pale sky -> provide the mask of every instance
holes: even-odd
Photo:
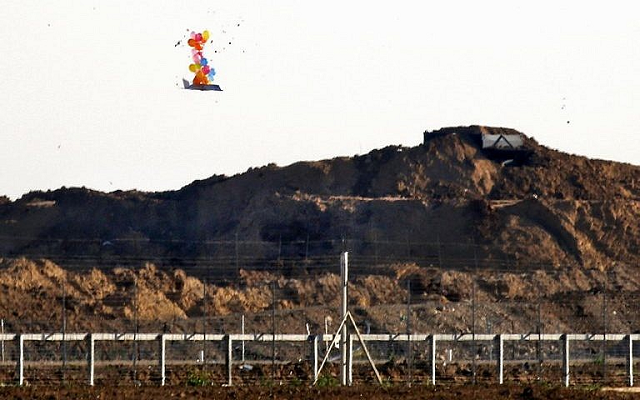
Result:
[[[3,0],[0,10],[0,191],[14,200],[29,191],[81,186],[104,191],[136,189],[150,191],[175,189],[217,173],[230,175],[272,162],[282,166],[298,161],[359,154],[391,144],[416,145],[422,140],[422,132],[442,127],[475,124],[516,128],[546,145],[567,152],[640,165],[640,31],[637,2],[523,1],[286,1],[36,0]],[[203,51],[217,71],[216,82],[225,92],[184,91],[178,84],[182,77],[189,78],[190,49],[185,43],[189,31],[210,30],[212,41]]]

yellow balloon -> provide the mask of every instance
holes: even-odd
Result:
[[[203,36],[204,41],[208,41],[208,40],[210,36],[209,32],[208,30],[204,30],[202,33],[202,38]]]
[[[189,68],[190,71],[195,73],[199,68],[198,67],[196,64],[191,64],[190,63]]]

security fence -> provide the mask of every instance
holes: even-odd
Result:
[[[67,382],[116,385],[123,384],[147,385],[188,384],[269,384],[322,382],[318,367],[326,351],[325,343],[334,340],[334,335],[262,334],[207,334],[109,333],[56,333],[52,334],[2,334],[2,341],[11,349],[3,364],[2,384],[53,384]],[[392,383],[423,384],[435,385],[441,382],[491,382],[495,383],[543,381],[565,385],[601,382],[606,378],[608,383],[633,386],[635,366],[640,359],[634,357],[634,344],[640,340],[640,334],[625,335],[619,334],[526,334],[361,334],[361,338],[369,350],[385,381]],[[375,383],[372,371],[363,359],[363,347],[354,333],[349,336],[348,384]],[[605,371],[605,360],[591,358],[590,345],[609,344],[609,371]],[[393,347],[407,350],[398,359]],[[61,347],[66,344],[70,350],[63,359]],[[340,361],[338,356],[331,360],[333,370]],[[324,376],[329,380],[336,373],[330,369]],[[274,345],[283,350],[277,354],[273,351]]]
[[[113,241],[94,244],[102,253],[81,252],[86,242],[72,243],[75,252],[57,252],[27,253],[4,258],[0,264],[0,306],[1,338],[0,383],[42,384],[76,383],[81,384],[165,385],[313,383],[323,385],[339,383],[342,361],[339,351],[333,350],[319,378],[315,373],[341,321],[340,251],[351,248],[348,287],[348,308],[384,381],[391,383],[413,385],[421,384],[526,381],[576,385],[593,384],[631,385],[638,352],[633,348],[640,335],[640,318],[636,311],[640,301],[640,277],[628,259],[600,267],[570,263],[563,265],[528,262],[526,258],[506,255],[489,246],[466,243],[416,243],[409,241],[346,241],[251,242],[243,241],[177,243],[211,256],[177,257],[153,254],[151,242]],[[354,384],[377,382],[360,343],[352,333],[347,345],[352,344],[350,371]],[[119,255],[118,245],[139,251],[136,257]]]

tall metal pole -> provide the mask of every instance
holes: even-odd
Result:
[[[633,339],[630,333],[627,337],[627,346],[628,344],[627,351],[628,351],[627,356],[627,360],[628,382],[628,386],[632,387],[634,384],[633,361],[634,363],[633,354]]]
[[[562,365],[563,371],[563,383],[565,387],[568,387],[570,382],[570,350],[569,339],[567,334],[563,334],[561,338],[562,353],[563,359]]]
[[[94,387],[94,380],[95,358],[95,343],[92,332],[87,335],[88,354],[88,358],[89,380],[89,385]]]
[[[348,305],[348,252],[344,251],[341,256],[341,260],[340,264],[341,268],[342,301],[341,308],[341,320],[345,321],[347,315]],[[341,370],[340,368],[341,384],[345,387],[348,383],[347,368],[348,357],[347,350],[347,343],[348,333],[347,324],[344,322],[341,334],[340,346],[341,356]]]
[[[18,358],[18,382],[21,387],[24,383],[24,338],[22,334],[18,334],[17,336],[18,344],[19,349],[18,350],[19,353]]]

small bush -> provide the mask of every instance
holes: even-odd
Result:
[[[204,371],[198,370],[191,370],[187,377],[187,386],[205,386],[210,385],[210,377],[208,373]]]
[[[316,386],[321,387],[336,387],[340,384],[339,383],[338,379],[332,376],[328,375],[323,375],[318,378],[318,379],[316,383]]]

